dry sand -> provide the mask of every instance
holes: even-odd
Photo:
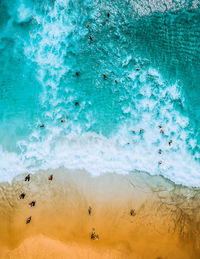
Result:
[[[82,258],[101,258],[105,259],[114,258],[156,258],[185,259],[200,258],[200,190],[176,185],[160,176],[153,176],[140,172],[135,172],[128,175],[106,174],[94,178],[84,171],[70,171],[63,169],[39,172],[31,176],[30,182],[24,182],[24,175],[19,176],[13,180],[12,184],[4,183],[0,185],[0,258],[26,259],[33,258]],[[99,236],[99,240],[91,240],[90,237],[93,227]],[[23,192],[27,193],[24,200],[19,200],[18,195]],[[31,208],[27,204],[36,199],[36,206]],[[136,216],[130,216],[130,209],[136,209]],[[30,224],[25,223],[28,216],[33,216]],[[52,173],[54,177],[53,182],[49,181],[48,177]],[[88,213],[88,206],[92,207],[91,217]]]

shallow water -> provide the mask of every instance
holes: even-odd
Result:
[[[0,35],[0,80],[1,84],[0,95],[0,181],[9,181],[16,175],[26,170],[35,171],[39,169],[56,168],[63,166],[70,169],[85,169],[95,175],[106,172],[128,173],[133,170],[143,170],[153,174],[161,174],[177,183],[193,186],[200,186],[199,141],[199,114],[200,106],[198,100],[200,93],[198,87],[200,80],[198,64],[200,60],[199,49],[199,6],[199,1],[125,1],[121,0],[111,1],[77,1],[65,0],[45,1],[17,0],[10,2],[2,0],[0,4],[0,23],[2,29]],[[164,134],[160,133],[159,125],[163,126]],[[92,42],[87,35],[95,35]],[[45,124],[45,128],[38,128],[41,123]],[[103,79],[103,73],[107,73],[107,79]],[[89,21],[91,28],[85,28]],[[59,121],[65,117],[65,124]],[[79,106],[75,106],[75,102],[79,102]],[[105,16],[110,11],[110,17]],[[157,153],[162,148],[162,154]],[[74,75],[78,70],[79,76]],[[169,140],[173,141],[169,147]],[[140,127],[144,130],[141,134]],[[130,130],[136,130],[135,134]]]

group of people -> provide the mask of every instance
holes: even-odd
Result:
[[[99,236],[96,233],[94,228],[92,229],[91,238],[93,240],[99,240]],[[36,205],[36,201],[33,201],[28,204],[30,208],[31,207],[34,207]],[[19,199],[24,199],[26,195],[25,193],[21,193],[19,196]],[[130,211],[130,215],[133,216],[137,215],[136,214],[134,209],[131,209]],[[31,221],[32,217],[31,216],[27,218],[26,223],[27,224],[29,224]],[[91,215],[92,213],[92,209],[90,205],[88,209],[88,214]],[[25,181],[30,181],[30,174],[29,174],[25,177]],[[88,38],[92,41],[94,37],[94,35],[88,35]],[[103,73],[103,78],[106,80],[108,76],[106,73]],[[50,175],[48,178],[49,181],[52,181],[53,179],[53,175]],[[86,28],[90,29],[90,24],[89,22],[86,26]],[[79,106],[79,102],[77,100],[75,103],[75,106]],[[40,126],[40,128],[44,128],[46,126],[42,123]],[[108,18],[110,17],[110,13],[109,12],[105,14]],[[65,119],[61,119],[61,122],[64,123],[65,121]],[[79,76],[79,72],[76,72],[75,75],[78,76]],[[117,78],[115,81],[116,85],[118,83]],[[143,131],[143,129],[140,129],[140,133],[144,132]],[[139,69],[141,68],[136,68],[137,71],[141,70]],[[133,133],[136,133],[134,132],[136,131],[132,130]],[[162,133],[164,133],[163,131]]]
[[[93,227],[92,232],[90,236],[92,240],[99,240],[99,235],[97,235],[94,228]],[[33,201],[28,204],[30,208],[31,207],[34,207],[36,205],[36,201]],[[131,209],[130,211],[130,215],[133,216],[137,215],[136,214],[135,209]],[[92,208],[90,205],[88,208],[88,213],[90,217],[92,214]],[[19,199],[24,199],[26,195],[24,192],[19,195]],[[26,219],[26,224],[29,224],[31,222],[32,216],[31,216]],[[25,178],[25,181],[29,182],[31,178],[29,173]],[[49,181],[52,181],[53,179],[53,174],[51,174],[48,178]]]
[[[36,205],[36,201],[34,200],[27,205],[30,207],[34,207]],[[24,199],[26,195],[24,192],[19,195],[19,199]],[[29,174],[25,177],[25,181],[29,182],[30,180],[30,174]],[[27,224],[29,224],[31,221],[32,217],[31,216],[27,218],[26,223]],[[53,175],[50,175],[48,178],[48,180],[52,181],[53,179]]]

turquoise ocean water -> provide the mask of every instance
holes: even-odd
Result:
[[[28,171],[33,172],[39,169],[56,168],[63,166],[69,169],[84,169],[95,175],[106,172],[127,173],[134,170],[146,171],[152,174],[161,174],[177,183],[193,186],[200,186],[200,65],[200,2],[196,0],[191,1],[183,0],[128,0],[15,0],[0,0],[0,148],[0,181],[11,180],[15,175]],[[160,131],[159,126],[163,127],[164,135]],[[93,40],[89,39],[90,34],[94,36]],[[65,123],[61,123],[62,118],[66,119]],[[105,80],[103,73],[108,74]],[[46,126],[40,129],[41,123]],[[90,23],[89,29],[85,26]],[[106,15],[109,11],[110,17]]]

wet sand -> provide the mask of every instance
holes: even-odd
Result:
[[[30,182],[24,182],[24,175],[17,176],[11,184],[5,183],[0,184],[0,258],[60,258],[152,258],[181,258],[200,258],[200,190],[196,188],[189,188],[174,184],[160,176],[153,176],[140,172],[135,172],[128,175],[106,174],[94,178],[84,171],[71,171],[63,169],[39,172],[31,176]],[[93,228],[99,236],[99,240],[91,240],[90,236]],[[24,200],[19,200],[18,196],[23,192],[27,193]],[[36,206],[31,208],[27,204],[36,199]],[[136,210],[136,216],[129,215],[131,208]],[[26,220],[29,216],[33,216],[30,224],[26,224]],[[53,181],[47,180],[50,174],[54,175]],[[88,206],[92,206],[92,214],[88,214]]]

